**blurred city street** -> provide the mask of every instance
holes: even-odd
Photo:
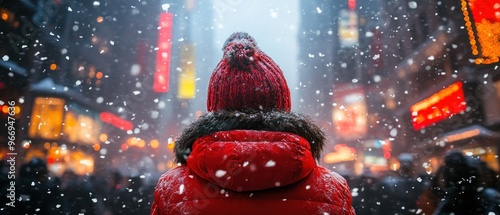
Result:
[[[451,192],[447,188],[460,182],[444,180],[447,154],[460,167],[460,153],[473,163],[464,175],[475,179],[474,189],[500,189],[500,0],[447,0],[435,1],[347,0],[277,1],[209,0],[205,1],[139,0],[131,1],[109,0],[78,1],[60,0],[0,0],[0,123],[1,197],[0,214],[149,214],[155,186],[161,174],[177,166],[173,151],[178,136],[187,125],[207,113],[207,90],[210,76],[222,57],[224,41],[233,32],[247,32],[257,39],[259,48],[268,54],[282,70],[290,88],[293,112],[307,115],[324,130],[328,141],[317,164],[342,175],[350,186],[354,208],[358,214],[433,214],[442,199]]]

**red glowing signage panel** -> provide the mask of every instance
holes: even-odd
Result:
[[[156,62],[156,71],[154,77],[153,90],[156,92],[167,92],[169,88],[169,82],[170,68],[171,58],[172,36],[173,14],[171,13],[164,12],[160,14],[159,23],[158,42],[158,46]]]
[[[132,129],[133,128],[133,124],[131,122],[121,118],[112,113],[108,112],[101,112],[100,114],[100,118],[103,122],[108,123],[122,130],[123,130],[127,131]]]
[[[334,87],[333,101],[336,105],[333,107],[332,114],[332,121],[334,125],[336,136],[344,140],[354,140],[362,138],[366,135],[368,130],[367,107],[365,98],[366,96],[364,88],[352,85],[338,85]]]
[[[455,82],[455,83],[443,89],[429,97],[411,106],[410,109],[413,127],[416,131],[433,124],[465,111],[466,107],[467,107],[466,103],[463,89],[462,82]]]

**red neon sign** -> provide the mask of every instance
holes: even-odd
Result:
[[[132,129],[133,128],[133,124],[129,121],[123,119],[117,116],[112,113],[108,112],[101,112],[100,115],[100,119],[104,122],[112,125],[122,130],[123,130],[127,131]]]
[[[464,92],[463,91],[462,82],[456,82],[427,98],[411,106],[410,109],[412,120],[413,128],[417,131],[423,128],[448,118],[465,110],[467,106],[465,100]]]
[[[173,14],[164,12],[160,14],[159,21],[158,44],[158,48],[156,62],[156,71],[154,77],[153,90],[156,92],[167,92],[169,88],[169,75],[171,59],[172,36]]]
[[[331,152],[325,155],[324,160],[327,163],[336,163],[346,161],[352,161],[356,159],[356,149],[348,146],[345,144],[338,144],[334,146],[334,152]]]
[[[472,50],[472,54],[477,57],[474,62],[477,64],[492,64],[500,61],[500,51],[498,48],[500,45],[500,31],[498,31],[500,24],[500,0],[461,0],[461,8],[464,18],[465,24],[469,37],[469,41]]]
[[[353,11],[355,9],[356,5],[356,0],[348,0],[348,6],[349,10]]]

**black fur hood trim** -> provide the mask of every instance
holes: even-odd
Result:
[[[301,114],[290,112],[282,112],[278,111],[262,112],[249,111],[243,112],[234,112],[220,111],[222,112],[210,113],[205,114],[184,129],[176,141],[174,151],[177,163],[185,164],[187,158],[191,152],[192,145],[196,139],[218,131],[241,130],[255,130],[278,131],[296,134],[304,138],[309,141],[311,148],[312,155],[316,160],[320,159],[322,149],[325,143],[325,135],[321,128],[314,123],[311,119]]]

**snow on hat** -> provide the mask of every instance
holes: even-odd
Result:
[[[208,88],[207,109],[210,113],[224,110],[228,111],[257,110],[267,111],[271,110],[284,111],[291,111],[290,91],[282,71],[271,58],[258,48],[253,37],[244,32],[236,32],[229,36],[223,46],[223,57],[213,72],[210,79]]]

